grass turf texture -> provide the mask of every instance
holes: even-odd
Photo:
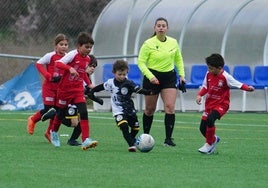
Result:
[[[89,117],[91,125],[91,136],[99,141],[99,147],[82,152],[80,147],[66,145],[68,138],[65,134],[71,134],[72,129],[62,125],[59,132],[62,147],[56,148],[47,142],[43,135],[47,122],[39,122],[36,127],[34,135],[29,135],[26,130],[27,117],[33,112],[10,112],[0,111],[0,142],[1,146],[0,181],[0,187],[102,187],[127,187],[131,188],[148,187],[160,188],[165,187],[236,187],[266,187],[268,183],[268,118],[267,114],[255,113],[230,113],[224,116],[221,120],[216,122],[217,128],[217,133],[222,139],[217,146],[215,154],[211,155],[200,154],[197,150],[205,143],[198,130],[201,113],[176,113],[176,123],[173,136],[177,147],[163,147],[164,129],[163,123],[164,113],[156,113],[151,133],[155,139],[156,145],[150,153],[131,153],[127,151],[128,147],[116,125],[111,113],[100,113],[90,112]],[[142,114],[138,114],[141,123]]]

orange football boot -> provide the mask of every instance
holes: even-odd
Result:
[[[32,119],[33,115],[28,118],[27,129],[28,133],[32,135],[34,132],[35,127],[35,123]]]

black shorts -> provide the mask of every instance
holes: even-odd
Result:
[[[133,114],[130,116],[123,114],[118,114],[120,115],[116,115],[115,118],[116,123],[119,128],[121,126],[119,125],[125,121],[128,123],[129,127],[134,128],[139,128],[139,124],[137,115],[135,114]]]
[[[178,88],[176,87],[177,81],[177,76],[175,70],[174,70],[167,72],[160,72],[153,70],[150,69],[150,70],[158,80],[160,85],[152,84],[149,79],[144,76],[143,83],[143,88],[145,89],[154,91],[156,93],[160,93],[161,90],[167,88]]]

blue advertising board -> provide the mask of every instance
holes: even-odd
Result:
[[[0,85],[0,110],[35,110],[42,109],[43,105],[41,93],[41,83],[38,71],[37,70],[34,63],[31,63],[24,71],[14,77],[10,80]]]

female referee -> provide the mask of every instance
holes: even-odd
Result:
[[[156,106],[159,95],[160,94],[164,105],[165,117],[164,121],[166,137],[164,143],[165,146],[177,146],[173,141],[172,136],[175,120],[175,105],[177,94],[177,77],[176,72],[174,68],[176,68],[179,75],[179,81],[182,86],[185,81],[185,76],[183,59],[180,50],[177,40],[173,38],[166,35],[168,28],[168,22],[165,18],[159,17],[155,22],[154,28],[154,32],[153,36],[145,41],[141,47],[139,52],[138,61],[138,66],[144,76],[143,83],[143,88],[154,91],[155,95],[145,95],[145,110],[143,116],[143,132],[149,134],[153,120],[153,116],[156,109]],[[185,87],[182,91],[185,92]]]

